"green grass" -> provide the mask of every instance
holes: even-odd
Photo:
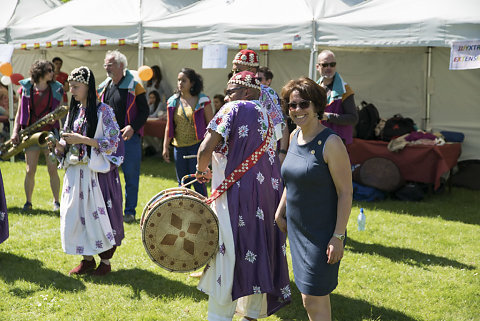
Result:
[[[349,225],[349,236],[346,252],[340,268],[339,286],[331,296],[334,320],[480,320],[480,192],[454,188],[450,194],[432,195],[422,202],[412,203],[391,200],[373,203],[355,203]],[[151,262],[143,248],[139,224],[124,225],[126,237],[112,260],[113,272],[103,278],[83,277],[68,277],[68,271],[79,262],[79,257],[64,254],[61,248],[58,215],[51,212],[52,198],[45,166],[39,166],[33,201],[35,212],[29,216],[20,212],[24,202],[23,184],[25,163],[0,162],[9,212],[10,238],[0,246],[0,320],[207,320],[207,297],[196,289],[197,281],[186,274],[168,273]],[[176,185],[173,165],[163,163],[157,158],[150,158],[143,162],[137,213],[138,218],[145,204],[157,192]],[[308,320],[290,269],[293,303],[266,320]],[[363,233],[356,230],[356,216],[360,207],[366,208],[367,228]]]

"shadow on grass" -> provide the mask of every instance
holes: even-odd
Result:
[[[104,277],[87,277],[84,279],[99,284],[110,284],[115,285],[130,286],[134,292],[132,299],[140,300],[142,291],[153,297],[167,297],[174,298],[180,296],[188,297],[198,302],[207,300],[207,296],[198,290],[195,286],[191,286],[178,281],[172,280],[146,270],[136,268],[132,269],[113,271]]]
[[[379,244],[367,244],[358,242],[353,239],[349,238],[346,244],[348,250],[355,253],[368,254],[377,254],[387,258],[394,262],[399,262],[418,267],[424,267],[433,265],[438,266],[449,266],[458,269],[467,269],[471,270],[476,268],[473,266],[467,265],[451,259],[430,254],[423,253],[416,250],[405,248],[384,246]]]
[[[85,286],[82,281],[69,277],[57,271],[43,267],[43,263],[41,261],[34,259],[30,259],[9,253],[0,253],[0,278],[6,282],[4,283],[12,284],[18,281],[25,281],[37,284],[42,290],[47,288],[52,287],[60,291],[80,291],[85,289]],[[25,298],[38,290],[32,289],[27,289],[17,288],[12,289],[8,291],[16,296]]]
[[[23,212],[23,208],[15,206],[13,207],[7,207],[9,215],[10,214],[17,214],[26,216],[39,215],[43,215],[54,216],[59,217],[60,216],[59,212],[54,212],[53,210],[37,209],[33,208],[33,209],[27,212]]]
[[[163,161],[163,159],[156,157],[146,158],[142,159],[140,173],[142,175],[154,177],[163,177],[161,178],[176,180],[175,165],[173,159],[173,155],[171,158],[171,163],[167,163]]]
[[[375,320],[402,321],[414,321],[414,319],[401,312],[386,308],[373,305],[366,301],[347,297],[335,293],[330,294],[332,313],[332,320],[339,321],[352,321]],[[293,281],[291,281],[290,286],[292,294],[292,302],[274,314],[284,321],[309,321],[308,316],[302,302],[301,294]]]
[[[417,202],[411,202],[389,199],[383,201],[367,202],[354,202],[354,205],[370,210],[383,210],[389,212],[400,214],[405,213],[409,215],[423,217],[431,217],[433,218],[440,217],[444,220],[462,222],[468,224],[480,225],[480,216],[478,210],[480,207],[480,192],[454,187],[450,193],[446,192],[436,195],[427,195],[423,201]]]

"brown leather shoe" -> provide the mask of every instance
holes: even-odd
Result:
[[[94,270],[96,266],[96,263],[94,259],[90,261],[86,260],[82,260],[78,266],[72,269],[69,273],[69,275],[75,274],[78,275],[85,274]]]
[[[109,263],[108,265],[102,262],[101,261],[99,265],[92,274],[96,276],[103,276],[111,272],[111,266]]]

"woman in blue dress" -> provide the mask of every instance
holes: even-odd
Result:
[[[281,230],[288,234],[290,244],[295,282],[302,295],[302,299],[310,320],[331,320],[331,311],[329,294],[335,289],[338,283],[338,272],[340,261],[343,257],[346,228],[351,209],[352,197],[352,181],[349,158],[345,147],[340,137],[320,122],[326,103],[326,91],[308,77],[289,81],[282,90],[282,97],[286,111],[298,128],[292,132],[290,146],[281,170],[285,186],[282,198],[276,213],[276,223]]]

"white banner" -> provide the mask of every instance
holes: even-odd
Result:
[[[203,69],[226,68],[227,66],[227,61],[228,49],[227,45],[208,45],[203,47],[203,52],[202,67]]]
[[[475,69],[480,68],[480,40],[476,40],[472,41],[463,41],[453,42],[451,47],[450,64],[449,70],[458,70]]]

